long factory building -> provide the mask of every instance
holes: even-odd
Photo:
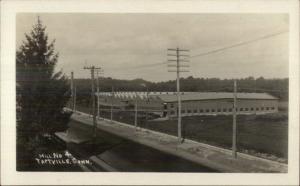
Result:
[[[115,93],[107,92],[99,92],[99,104],[103,106],[112,106],[121,109],[134,108],[136,103],[138,110],[142,110],[164,117],[171,118],[177,116],[178,105],[176,92],[113,92]],[[205,115],[225,115],[232,114],[233,108],[233,100],[234,96],[232,92],[181,92],[181,101],[182,105],[181,109],[182,116]],[[262,114],[278,112],[278,98],[277,98],[266,93],[237,93],[237,114]]]

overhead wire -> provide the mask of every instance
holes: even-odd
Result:
[[[241,42],[230,45],[220,48],[202,53],[190,56],[190,57],[184,59],[187,59],[204,56],[209,55],[215,53],[222,52],[222,51],[238,47],[245,45],[247,45],[258,41],[267,39],[273,37],[289,32],[290,31],[282,31],[271,34],[265,35],[261,37],[256,38],[251,40]],[[169,61],[165,60],[165,61],[149,64],[141,65],[133,67],[127,68],[130,69],[137,69],[151,67],[163,65],[170,63]],[[124,68],[123,68],[121,69],[126,69]]]
[[[237,47],[250,44],[251,43],[258,41],[263,40],[280,35],[289,32],[287,31],[283,31],[279,32],[263,36],[255,39],[242,42],[231,45],[214,50],[213,50],[206,52],[191,56],[192,57],[188,57],[191,58],[198,57],[208,55],[214,53],[220,52],[225,50]]]

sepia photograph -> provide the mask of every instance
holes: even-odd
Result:
[[[291,105],[296,104],[299,95],[291,97],[298,73],[291,75],[291,69],[298,66],[291,62],[291,15],[287,12],[233,12],[122,12],[83,12],[19,11],[14,14],[15,43],[10,53],[14,58],[13,83],[15,93],[13,106],[15,123],[8,123],[16,133],[8,133],[14,138],[15,161],[11,166],[17,174],[30,173],[71,173],[89,173],[145,173],[185,175],[190,172],[199,175],[224,175],[221,173],[245,173],[254,175],[288,176],[296,170],[290,166],[299,166],[299,160],[297,148],[290,145],[298,138],[299,128],[295,126],[298,116],[291,114]],[[1,133],[7,129],[6,125],[1,127]],[[3,113],[5,101],[0,105]]]
[[[288,16],[284,14],[87,14],[31,14],[21,13],[16,16],[17,49],[16,54],[17,130],[17,171],[99,171],[152,172],[287,172],[288,154]]]

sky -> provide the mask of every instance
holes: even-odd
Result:
[[[38,14],[26,13],[19,13],[16,19],[16,43],[17,49],[25,38],[23,33],[29,33],[39,16],[46,28],[50,40],[56,39],[55,48],[60,55],[56,69],[61,70],[68,76],[73,70],[75,78],[90,78],[90,72],[82,67],[94,65],[102,68],[104,72],[103,76],[121,79],[131,79],[142,78],[146,80],[157,82],[161,81],[174,80],[177,75],[173,72],[168,72],[167,64],[161,64],[172,58],[167,56],[167,48],[177,48],[190,50],[189,67],[183,68],[189,71],[181,74],[182,78],[187,76],[210,78],[214,77],[223,79],[228,78],[260,77],[271,78],[283,78],[288,77],[288,26],[288,14],[206,14],[202,13],[194,14],[181,14],[158,13],[153,14],[129,13],[125,14],[111,13],[42,13]],[[201,56],[197,56],[217,49],[229,48]],[[247,43],[247,44],[229,47],[240,43]]]

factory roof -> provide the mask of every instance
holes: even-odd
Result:
[[[114,95],[115,98],[126,99],[135,99],[136,97],[139,99],[157,99],[161,100],[165,102],[173,102],[177,101],[177,97],[176,92],[124,92],[115,92]],[[202,100],[223,99],[233,99],[233,93],[231,92],[182,92],[181,95],[181,100],[184,101]],[[253,99],[270,100],[274,100],[279,99],[266,93],[237,93],[237,98],[240,99]],[[111,96],[111,92],[101,92],[100,95],[105,96]]]
[[[203,100],[222,99],[233,99],[234,97],[233,93],[231,92],[185,92],[181,94],[181,100],[184,101]],[[253,99],[270,100],[274,100],[279,99],[266,93],[237,93],[237,99]],[[165,102],[173,102],[177,101],[177,96],[173,94],[169,95],[163,94],[161,95],[157,95],[159,98]]]

